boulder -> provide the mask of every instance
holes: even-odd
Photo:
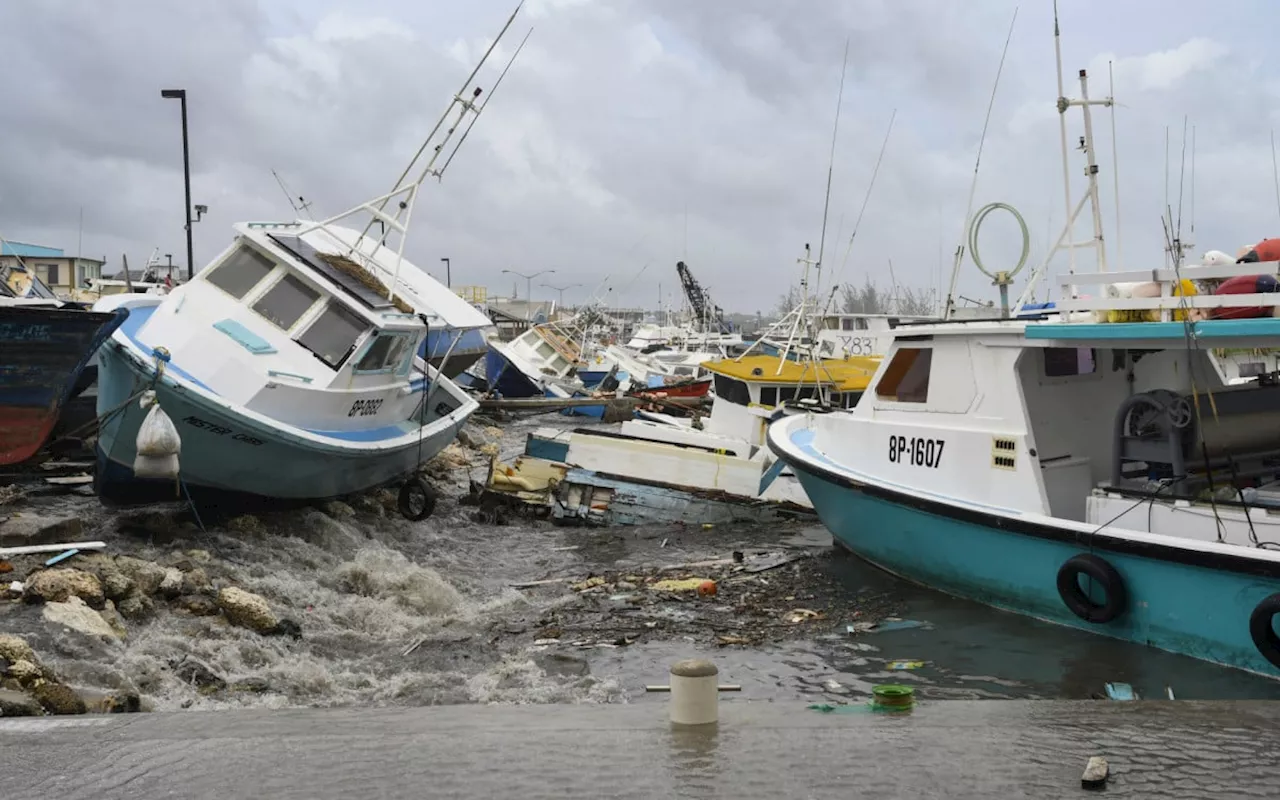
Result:
[[[136,692],[127,691],[110,693],[95,691],[86,689],[80,692],[81,697],[85,701],[88,712],[93,713],[137,713],[144,710],[141,698]]]
[[[32,686],[45,678],[45,671],[36,661],[23,659],[12,663],[7,672],[7,676],[15,681],[21,686]]]
[[[17,636],[5,634],[0,634],[0,658],[12,663],[23,660],[33,662],[37,661],[34,651],[23,639]]]
[[[101,606],[105,599],[104,589],[97,576],[78,569],[67,568],[42,570],[29,576],[24,586],[24,598],[29,601],[64,602],[73,597],[78,598],[92,606]]]
[[[352,506],[344,502],[336,500],[332,500],[324,503],[321,508],[326,514],[337,519],[349,519],[355,517],[356,513]]]
[[[152,595],[157,592],[166,575],[166,569],[158,564],[153,562],[127,556],[120,556],[115,559],[115,566],[122,573],[134,582],[136,590],[144,595]]]
[[[204,569],[199,567],[195,567],[185,572],[184,571],[181,586],[182,594],[186,595],[206,593],[210,590],[212,585],[210,579]]]
[[[117,605],[117,612],[127,620],[138,620],[149,614],[155,607],[150,597],[135,591],[119,601]]]
[[[87,712],[87,707],[83,699],[73,690],[62,684],[47,681],[35,687],[32,692],[33,696],[48,713],[58,715],[83,714]]]
[[[42,615],[46,621],[57,624],[87,636],[96,637],[112,640],[117,640],[122,636],[99,612],[89,607],[78,597],[73,596],[65,602],[47,602],[42,610]]]
[[[226,681],[207,665],[195,659],[189,657],[185,657],[173,664],[174,675],[182,682],[206,693],[223,690],[226,686]]]
[[[270,691],[271,687],[269,681],[265,678],[254,676],[237,679],[230,687],[233,691],[253,693],[264,693]]]
[[[227,587],[218,592],[217,603],[232,624],[252,630],[261,634],[273,634],[278,628],[281,622],[272,611],[264,598],[256,594],[234,587]]]
[[[183,582],[184,576],[182,572],[175,568],[167,568],[165,572],[164,576],[158,588],[158,594],[169,599],[175,598],[181,594],[183,590]]]
[[[285,636],[297,640],[302,638],[302,630],[300,625],[292,619],[282,618],[275,627],[268,632],[268,635]]]
[[[24,512],[12,516],[0,524],[0,547],[14,547],[75,541],[81,537],[84,528],[78,517],[60,517]]]
[[[210,596],[199,594],[189,594],[179,597],[176,603],[179,608],[195,616],[215,616],[221,612],[217,603]]]
[[[10,690],[0,689],[0,717],[17,717],[42,716],[44,712],[40,703],[33,698],[23,693]]]
[[[123,638],[127,635],[127,629],[123,616],[119,613],[112,600],[106,600],[104,607],[99,613],[102,618],[116,633],[118,637]]]

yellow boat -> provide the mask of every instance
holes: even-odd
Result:
[[[702,363],[702,367],[713,374],[716,397],[736,405],[774,408],[784,401],[816,397],[820,385],[828,395],[832,405],[845,408],[853,407],[879,367],[880,357],[847,356],[843,358],[799,361],[788,360],[774,355],[756,354],[734,359],[715,360]]]

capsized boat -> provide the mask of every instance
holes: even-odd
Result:
[[[563,521],[585,521],[602,524],[663,521],[674,510],[690,522],[719,522],[726,503],[750,509],[757,515],[806,513],[811,504],[792,475],[783,472],[762,488],[762,479],[773,463],[762,445],[768,420],[782,413],[785,404],[821,399],[842,407],[853,405],[878,365],[874,359],[845,359],[800,363],[765,355],[751,355],[740,359],[709,362],[703,366],[714,375],[715,395],[709,417],[699,422],[664,414],[645,413],[643,419],[622,422],[616,429],[583,428],[567,432],[540,428],[529,435],[524,456],[517,463],[497,467],[488,488],[500,491],[513,484],[502,476],[517,477],[525,470],[547,475],[547,467],[538,460],[567,464],[577,470],[560,476],[539,502],[555,508],[552,516]],[[625,514],[612,511],[614,501],[625,503]]]
[[[418,191],[427,178],[439,178],[483,107],[473,71],[392,191],[326,221],[245,222],[234,225],[235,240],[192,280],[164,296],[125,294],[99,300],[99,309],[129,309],[129,318],[103,348],[100,360],[99,412],[105,415],[98,444],[98,492],[108,500],[174,498],[175,481],[141,477],[135,472],[136,443],[144,412],[134,400],[151,389],[181,436],[181,482],[190,490],[289,500],[321,499],[360,491],[405,478],[450,443],[478,403],[418,355],[430,328],[465,329],[488,323],[485,316],[403,257],[406,237]],[[337,224],[348,219],[366,219],[360,229]]]
[[[1007,321],[957,321],[895,328],[889,352],[859,405],[845,413],[795,415],[773,423],[768,446],[797,473],[820,518],[839,543],[875,565],[924,585],[1042,620],[1280,678],[1280,482],[1280,318],[1280,293],[1256,289],[1280,268],[1276,263],[1182,265],[1183,248],[1173,239],[1170,268],[1108,273],[1095,205],[1093,246],[1101,270],[1090,275],[1074,270],[1059,277],[1060,299],[1037,319],[1015,318],[1049,262],[1047,257]],[[1091,200],[1098,197],[1092,143],[1085,141]],[[1059,108],[1089,112],[1089,103],[1062,101]],[[1058,242],[1073,247],[1070,222]],[[1243,275],[1255,289],[1236,294]],[[1078,287],[1101,287],[1086,299]]]

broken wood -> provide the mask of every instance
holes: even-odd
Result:
[[[74,549],[83,550],[104,550],[107,546],[105,542],[99,541],[60,543],[40,545],[30,545],[11,547],[0,547],[0,557],[54,552],[58,553]]]

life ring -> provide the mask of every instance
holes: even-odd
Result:
[[[407,480],[400,490],[398,498],[398,509],[404,518],[411,521],[420,521],[428,517],[433,513],[437,500],[436,494],[422,477],[418,475],[414,475]]]
[[[1280,594],[1273,594],[1260,601],[1251,614],[1249,621],[1249,628],[1251,637],[1259,652],[1272,664],[1280,668],[1280,639],[1273,626],[1273,619],[1280,610]]]
[[[1122,577],[1105,559],[1092,554],[1079,554],[1067,560],[1057,572],[1057,589],[1063,601],[1073,614],[1090,623],[1101,624],[1111,622],[1124,612],[1127,602],[1127,594]],[[1081,575],[1087,576],[1103,588],[1106,601],[1100,605],[1094,602],[1081,587],[1079,580]]]

